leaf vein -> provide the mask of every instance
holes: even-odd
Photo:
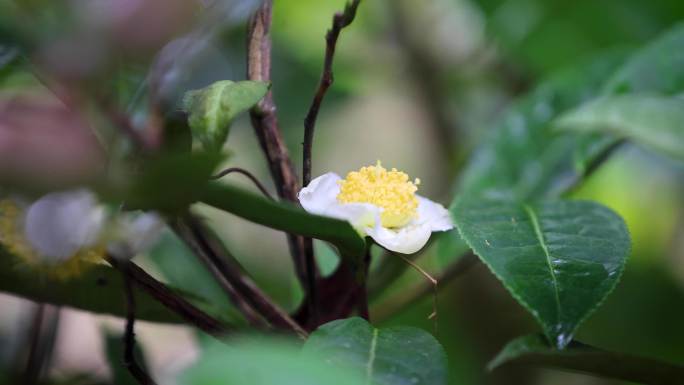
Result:
[[[533,209],[528,205],[523,205],[526,212],[530,218],[531,222],[538,240],[545,255],[547,264],[553,281],[554,290],[556,302],[557,318],[557,322],[560,322],[561,316],[561,311],[560,298],[558,289],[559,285],[551,260],[551,256],[547,246],[539,223],[538,218]]]
[[[366,368],[366,384],[371,384],[373,373],[374,367],[373,369],[376,353],[376,349],[378,333],[378,329],[374,328],[369,352],[369,357],[368,362]]]

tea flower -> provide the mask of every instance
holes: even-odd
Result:
[[[416,194],[420,180],[410,181],[408,175],[395,169],[387,170],[379,162],[374,166],[363,167],[358,171],[352,171],[343,179],[335,173],[327,173],[312,180],[310,184],[301,190],[298,197],[301,205],[307,212],[347,220],[363,236],[370,236],[375,242],[391,251],[406,254],[415,253],[426,244],[432,232],[451,230],[454,226],[449,213],[442,205]]]
[[[163,223],[155,214],[140,214],[126,213],[115,215],[108,215],[105,206],[99,203],[93,193],[84,189],[50,193],[30,204],[24,204],[20,199],[0,199],[0,244],[26,264],[45,271],[58,278],[65,279],[79,275],[94,263],[101,262],[106,254],[123,259],[128,259],[148,248],[157,239]]]

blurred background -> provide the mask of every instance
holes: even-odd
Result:
[[[332,171],[343,174],[380,160],[387,167],[395,167],[421,179],[420,193],[448,205],[459,171],[477,143],[516,96],[523,95],[547,76],[609,49],[638,47],[684,18],[684,3],[680,0],[557,0],[364,0],[354,23],[342,32],[334,65],[335,82],[320,112],[313,152],[313,176]],[[12,103],[27,98],[48,104],[57,102],[37,74],[44,73],[94,94],[102,93],[141,122],[149,115],[147,83],[156,85],[157,96],[170,110],[176,109],[183,93],[222,79],[244,80],[246,19],[259,1],[223,0],[124,0],[18,1],[0,0],[0,36],[32,49],[28,58],[9,42],[0,44],[0,157],[6,168],[24,154],[1,129],[18,109]],[[632,252],[620,285],[578,331],[577,339],[595,346],[684,363],[684,165],[627,145],[622,148],[572,196],[596,200],[616,210],[626,219],[633,241]],[[371,318],[383,325],[414,325],[435,333],[448,352],[452,384],[618,384],[614,381],[545,369],[505,367],[487,373],[486,364],[511,338],[540,330],[530,315],[520,307],[480,262],[440,291],[438,330],[428,318],[433,300],[428,296],[401,309],[392,306],[425,279],[410,269],[371,304]],[[0,377],[26,365],[33,322],[40,316],[44,344],[42,366],[51,383],[132,383],[117,363],[123,321],[65,308],[38,305],[14,296],[0,294]],[[273,16],[273,90],[281,126],[295,164],[300,168],[304,118],[321,72],[325,35],[334,13],[344,7],[344,0],[275,1]],[[284,235],[208,208],[199,208],[238,259],[267,292],[289,310],[295,310],[303,298],[292,269]],[[198,356],[202,341],[191,328],[139,322],[136,334],[148,368],[159,383],[174,384],[178,374]],[[188,262],[187,251],[168,231],[156,247],[137,261],[160,278],[223,303],[227,300],[202,268]],[[274,191],[262,153],[247,117],[242,117],[232,128],[226,148],[230,156],[226,164],[251,170]],[[52,142],[40,154],[50,161],[63,161],[65,174],[94,172],[81,165],[99,160],[96,150],[79,155],[57,153]],[[429,271],[439,271],[447,262],[431,249],[418,261]],[[316,244],[320,263],[330,272],[337,258],[325,244]],[[25,115],[27,132],[39,122]],[[254,187],[238,177],[228,177],[248,188]],[[125,146],[111,138],[110,147]],[[109,141],[106,126],[99,135]]]

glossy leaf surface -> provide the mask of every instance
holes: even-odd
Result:
[[[351,318],[331,322],[322,326],[311,335],[304,346],[304,353],[322,357],[333,366],[345,367],[359,372],[364,376],[367,384],[384,385],[445,385],[447,381],[447,360],[444,350],[434,337],[421,329],[409,327],[397,327],[382,329],[377,329],[361,318]]]
[[[546,335],[555,346],[562,348],[568,344],[578,326],[604,299],[614,288],[618,281],[630,248],[629,234],[623,220],[610,209],[595,203],[583,201],[554,201],[531,204],[508,203],[489,201],[460,201],[452,209],[456,224],[464,239],[518,301],[529,310],[541,325]]]

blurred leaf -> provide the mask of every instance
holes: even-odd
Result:
[[[322,357],[334,367],[345,367],[364,374],[367,384],[386,385],[445,385],[447,381],[447,357],[442,347],[433,336],[421,329],[410,327],[395,327],[383,329],[377,329],[361,318],[355,317],[350,319],[337,320],[323,325],[310,335],[303,349],[306,354]]]
[[[214,83],[202,89],[187,92],[183,99],[184,108],[189,114],[189,124],[195,139],[201,143],[206,150],[220,151],[226,141],[231,123],[236,115],[250,108],[263,98],[269,87],[268,82],[246,81],[235,82],[228,80],[223,80]]]
[[[323,385],[361,385],[367,383],[354,373],[325,363],[322,358],[310,355],[304,355],[296,344],[284,340],[252,337],[229,341],[228,345],[215,343],[207,349],[197,363],[185,372],[180,381],[184,385]]]
[[[615,287],[622,272],[630,247],[629,235],[623,220],[611,210],[596,203],[584,201],[551,201],[533,204],[523,204],[488,201],[459,201],[452,209],[452,215],[461,234],[475,252],[519,302],[528,309],[541,325],[550,342],[559,348],[565,347],[570,341],[579,324],[591,314]]]
[[[146,161],[142,166],[142,170],[136,175],[125,175],[124,181],[115,186],[105,186],[97,191],[103,196],[115,202],[124,201],[128,208],[155,210],[174,213],[185,209],[191,203],[197,200],[218,164],[223,160],[224,156],[218,153],[201,153],[164,154],[158,157]]]
[[[508,109],[470,160],[464,171],[460,185],[460,193],[489,199],[522,200],[557,196],[582,178],[586,165],[611,144],[596,135],[560,135],[549,128],[549,123],[559,114],[594,96],[605,78],[609,76],[624,57],[622,53],[612,52],[553,76]]]
[[[94,266],[80,276],[66,280],[60,280],[38,272],[23,264],[0,244],[0,290],[15,295],[41,302],[62,306],[68,306],[87,311],[112,315],[121,317],[125,317],[125,305],[121,275],[116,269],[102,265]],[[182,322],[180,318],[143,291],[134,288],[138,307],[136,315],[139,319],[156,322],[167,322],[178,323]]]
[[[338,248],[342,256],[352,258],[353,262],[365,252],[365,242],[348,222],[328,217],[310,214],[292,204],[278,202],[271,200],[234,186],[213,182],[208,184],[202,196],[202,202],[256,223],[261,224],[279,230],[310,237],[330,242]]]
[[[624,137],[680,159],[684,159],[684,99],[649,95],[633,94],[596,99],[564,114],[555,121],[555,125],[560,129],[578,132],[597,132],[614,134],[619,137]],[[682,42],[684,48],[684,38]]]
[[[182,241],[170,231],[165,231],[160,240],[148,254],[151,260],[168,283],[181,290],[191,293],[205,299],[204,303],[196,303],[196,305],[212,315],[220,315],[230,320],[232,324],[238,324],[238,320],[244,320],[234,307],[211,273],[199,261]]]
[[[314,252],[316,259],[317,264],[321,270],[322,275],[326,277],[332,274],[335,270],[339,264],[340,259],[333,248],[328,244],[324,242],[318,240],[314,240]]]
[[[538,0],[475,0],[488,17],[486,26],[510,61],[528,71],[550,73],[559,68],[575,62],[579,56],[597,53],[617,44],[637,45],[653,37],[661,30],[681,20],[684,15],[684,7],[680,0],[657,0],[645,2],[640,0],[610,0],[606,1],[580,0],[571,2]]]
[[[670,385],[681,384],[684,377],[684,367],[647,358],[607,351],[577,342],[572,342],[565,350],[558,350],[550,346],[541,335],[528,335],[516,339],[508,343],[498,355],[489,363],[488,368],[492,370],[506,364],[519,364],[550,367],[573,372],[579,371],[585,373],[639,383],[659,385]]]
[[[107,332],[105,336],[106,350],[106,354],[110,369],[112,373],[112,380],[115,385],[138,385],[139,383],[130,373],[128,369],[125,366],[123,361],[124,353],[123,335]],[[134,355],[136,356],[136,360],[143,370],[147,371],[147,365],[138,339],[134,347]]]
[[[604,93],[608,94],[621,93],[656,92],[667,94],[675,94],[684,90],[684,38],[684,23],[680,23],[636,52],[609,80],[604,89]]]
[[[453,230],[432,235],[438,237],[438,241],[436,244],[436,255],[438,264],[443,268],[445,268],[458,261],[469,249],[468,245],[461,237],[457,229],[451,229]]]

